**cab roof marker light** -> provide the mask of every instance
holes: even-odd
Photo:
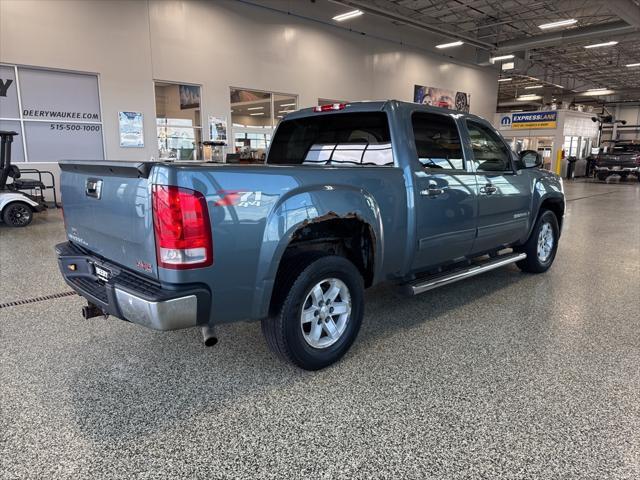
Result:
[[[575,19],[565,19],[567,20],[562,20],[548,23],[544,24],[538,25],[538,28],[545,30],[546,29],[558,28],[559,27],[568,26],[576,24],[578,21]]]
[[[354,10],[352,11],[346,12],[342,14],[337,15],[333,17],[333,20],[340,22],[354,18],[361,16],[364,12],[360,10]]]
[[[336,110],[342,110],[348,105],[344,103],[335,103],[333,104],[328,104],[314,107],[313,111],[316,112],[322,112]]]
[[[514,55],[512,54],[507,54],[509,55],[504,55],[495,57],[491,57],[490,60],[491,63],[495,63],[497,61],[506,60],[514,58]]]
[[[607,42],[599,43],[597,44],[587,45],[583,48],[588,49],[601,47],[612,46],[618,44],[618,41],[609,41]]]
[[[442,49],[459,46],[463,45],[464,42],[460,41],[455,41],[453,42],[436,45],[436,48],[441,49]]]

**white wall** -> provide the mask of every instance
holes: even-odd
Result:
[[[115,160],[146,160],[157,155],[153,80],[202,84],[202,118],[204,123],[209,114],[229,115],[229,87],[234,86],[298,94],[300,107],[314,105],[319,97],[355,100],[395,98],[412,101],[414,83],[470,92],[472,112],[490,118],[495,111],[497,92],[497,70],[451,62],[444,56],[370,36],[353,33],[316,22],[229,0],[204,1],[170,0],[128,1],[116,0],[0,0],[0,62],[98,73],[100,78],[106,157]],[[117,111],[143,111],[145,120],[145,149],[119,148]],[[416,43],[416,31],[405,34]]]

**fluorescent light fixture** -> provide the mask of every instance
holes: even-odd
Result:
[[[589,89],[583,92],[578,92],[579,95],[592,96],[609,95],[614,93],[614,91],[606,88],[592,88],[594,89]]]
[[[287,104],[281,104],[280,107],[287,107],[294,106],[297,104],[293,103],[289,103]]]
[[[363,15],[364,11],[363,13],[361,10],[355,10],[340,14],[333,17],[333,20],[340,22],[354,18]]]
[[[282,110],[278,111],[278,113],[290,113],[294,111],[292,110]]]
[[[260,116],[264,115],[264,112],[259,112],[261,113],[251,113],[250,116]]]
[[[629,67],[636,67],[640,66],[640,63],[630,63],[632,64],[627,64],[624,66]]]
[[[491,63],[495,63],[497,61],[506,60],[514,58],[514,56],[513,54],[510,54],[506,55],[494,57],[491,57],[490,60]]]
[[[549,29],[566,26],[572,25],[577,23],[577,19],[565,19],[567,20],[562,20],[539,25],[538,28],[545,30],[545,29]]]
[[[497,82],[504,82],[511,81],[514,79],[510,78],[501,78],[497,80],[499,81]]]
[[[259,106],[261,107],[250,107],[246,109],[248,110],[260,110],[264,109],[264,106]]]
[[[606,42],[595,44],[585,46],[584,48],[588,49],[601,47],[612,46],[618,44],[618,42],[616,41],[609,41],[607,42]]]
[[[515,63],[513,62],[502,63],[502,71],[511,70],[515,68]]]
[[[460,41],[455,41],[453,42],[436,45],[436,48],[441,49],[442,49],[459,46],[463,45],[464,42]]]
[[[524,89],[536,89],[541,88],[544,86],[542,85],[533,85],[531,86],[525,86]]]
[[[522,95],[516,98],[517,101],[540,100],[539,99],[543,98],[539,95],[532,94],[528,94],[526,95]]]

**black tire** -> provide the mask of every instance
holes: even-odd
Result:
[[[542,273],[548,270],[551,266],[555,258],[558,246],[559,234],[559,229],[557,217],[551,210],[542,210],[539,215],[530,237],[525,244],[516,250],[527,254],[527,258],[516,263],[517,266],[523,271],[531,273]],[[553,245],[547,257],[540,258],[538,254],[538,243],[541,231],[547,223],[551,228],[553,239]]]
[[[33,212],[31,208],[26,202],[16,201],[8,204],[3,210],[3,220],[6,225],[13,227],[26,227],[32,222],[33,216]]]
[[[598,173],[597,176],[598,180],[602,181],[606,181],[607,177],[608,179],[608,174],[604,173]]]
[[[285,275],[280,275],[277,284],[282,295],[274,295],[274,302],[281,298],[281,303],[276,306],[274,314],[262,321],[262,330],[270,349],[282,359],[306,370],[319,370],[336,362],[347,352],[356,338],[360,328],[364,311],[364,281],[358,269],[348,259],[334,255],[321,255],[311,253],[289,260],[289,265],[285,265]],[[333,344],[322,348],[315,348],[308,343],[303,332],[301,317],[305,301],[313,288],[322,281],[329,278],[340,280],[349,290],[351,311],[342,333]],[[322,335],[328,335],[323,326]]]

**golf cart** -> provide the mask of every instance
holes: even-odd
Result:
[[[51,172],[40,172],[34,169],[30,169],[22,171],[16,166],[11,164],[11,145],[17,133],[12,131],[0,131],[1,146],[0,151],[0,218],[7,226],[16,227],[23,227],[28,225],[32,222],[34,212],[39,212],[47,208],[44,198],[44,189],[55,188],[54,184],[47,186],[41,180],[41,174]],[[21,173],[37,173],[40,179],[21,179]],[[54,195],[54,202],[57,207],[57,200]],[[8,183],[8,178],[12,178],[12,183]]]

